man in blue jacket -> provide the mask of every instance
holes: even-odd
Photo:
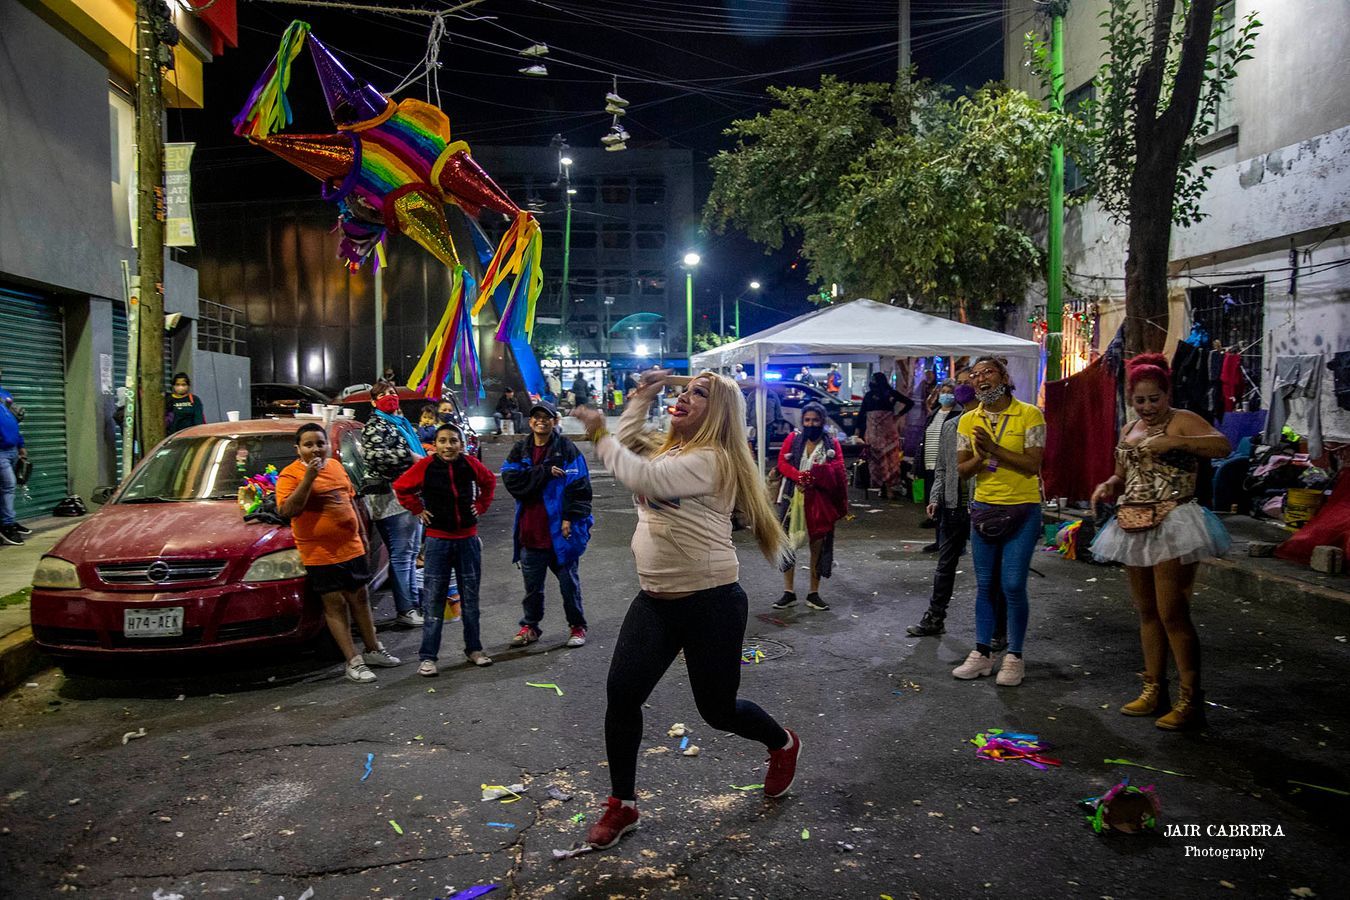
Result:
[[[547,570],[558,578],[570,634],[566,647],[584,646],[587,630],[579,578],[579,559],[585,550],[593,520],[591,512],[592,490],[586,460],[573,442],[561,435],[557,410],[549,403],[540,399],[529,409],[529,436],[515,444],[501,470],[503,484],[517,502],[514,529],[514,562],[520,563],[525,585],[521,628],[512,640],[512,646],[525,646],[538,640],[541,634],[539,626],[544,614],[544,587]]]
[[[27,453],[19,424],[23,412],[8,391],[0,388],[0,542],[12,545],[23,545],[23,537],[32,533],[16,519],[14,506],[17,484],[16,468],[20,459],[26,459]]]

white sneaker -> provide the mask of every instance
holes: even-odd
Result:
[[[622,151],[627,149],[626,143],[619,142],[621,143],[616,143],[608,144],[603,148],[607,151],[612,152]]]
[[[570,630],[570,635],[565,644],[566,647],[573,648],[584,646],[586,642],[587,630],[583,627],[572,627]]]
[[[993,661],[992,656],[982,656],[978,650],[972,650],[964,662],[952,670],[952,674],[956,679],[968,680],[991,675],[993,671]]]
[[[493,661],[486,653],[480,650],[467,654],[468,659],[477,666],[484,667],[492,665]]]
[[[626,109],[611,103],[606,105],[604,111],[609,114],[620,117],[626,115]]]
[[[615,92],[606,92],[605,99],[608,105],[609,104],[621,107],[625,107],[629,105],[629,102]]]
[[[398,615],[395,621],[397,624],[412,627],[421,627],[425,621],[423,615],[418,609],[412,609],[408,611]]]
[[[548,45],[536,43],[518,52],[520,56],[530,58],[536,58],[544,56],[549,53]]]
[[[373,682],[377,680],[375,673],[365,664],[361,656],[357,656],[349,660],[346,666],[345,673],[347,678],[353,682],[362,683],[366,683]]]
[[[1009,654],[1003,660],[996,678],[996,684],[1004,686],[1016,686],[1021,684],[1024,679],[1025,669],[1024,660],[1020,657]]]
[[[434,677],[438,675],[437,663],[433,660],[422,660],[419,664],[417,672],[419,676],[430,677]]]
[[[384,667],[393,667],[401,664],[401,660],[391,654],[382,645],[373,651],[365,651],[362,655],[364,663],[369,666]]]
[[[521,74],[539,77],[546,76],[549,74],[546,66],[540,64],[536,64],[521,68],[518,70]]]

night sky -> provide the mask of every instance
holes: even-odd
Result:
[[[890,0],[693,0],[686,2],[643,2],[639,0],[490,0],[446,20],[446,38],[439,45],[438,89],[421,78],[395,96],[429,97],[449,113],[454,137],[475,144],[545,145],[559,132],[573,146],[597,146],[610,125],[603,98],[617,76],[619,93],[631,102],[623,123],[632,136],[629,147],[664,146],[690,149],[695,157],[698,200],[702,201],[712,180],[706,161],[730,143],[721,132],[732,121],[767,109],[766,85],[814,85],[824,72],[855,81],[891,80],[897,69],[898,4]],[[320,8],[273,0],[240,0],[240,45],[207,66],[207,109],[170,114],[169,139],[199,142],[194,168],[198,201],[285,196],[318,198],[311,181],[229,134],[229,122],[274,52],[289,21],[301,17],[357,73],[387,93],[420,69],[428,48],[430,17]],[[920,75],[965,90],[1002,77],[1001,0],[912,0],[912,53]],[[790,248],[766,258],[761,248],[731,233],[707,236],[698,249],[705,256],[698,281],[701,306],[715,312],[717,293],[738,294],[752,276],[765,283],[763,300],[776,309],[742,307],[747,333],[811,309],[803,296],[810,290]],[[330,130],[324,116],[308,121],[304,111],[326,113],[302,56],[291,90],[298,118],[291,130]],[[517,52],[535,42],[548,44],[547,77],[524,76],[516,71],[532,62]],[[451,3],[364,0],[370,5],[438,9]]]

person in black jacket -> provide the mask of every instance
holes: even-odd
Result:
[[[566,647],[584,646],[587,632],[579,575],[579,560],[586,548],[593,519],[591,512],[592,489],[586,460],[572,441],[563,436],[558,427],[558,412],[546,401],[537,401],[530,411],[530,436],[516,443],[501,470],[503,485],[516,500],[513,561],[520,564],[526,589],[520,627],[511,644],[523,647],[540,639],[540,623],[544,615],[544,588],[546,572],[552,571],[558,580],[570,633]]]
[[[189,376],[182,371],[173,375],[172,392],[165,396],[166,435],[170,435],[187,428],[205,423],[203,404],[191,391],[191,382]]]
[[[503,421],[508,419],[512,422],[515,433],[522,433],[524,425],[522,413],[513,388],[508,386],[495,407],[494,416],[498,433],[502,433],[502,427]]]

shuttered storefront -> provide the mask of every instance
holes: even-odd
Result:
[[[65,372],[62,310],[60,305],[37,295],[0,288],[0,370],[4,374],[0,386],[9,391],[26,413],[21,426],[33,472],[28,484],[19,488],[16,495],[16,514],[21,519],[49,515],[56,504],[68,494],[68,468],[66,450]]]
[[[113,388],[115,394],[125,386],[127,368],[129,331],[125,307],[119,300],[112,303],[113,313]],[[124,474],[123,468],[123,450],[124,446],[123,427],[114,425],[116,457],[115,469],[119,485]]]

